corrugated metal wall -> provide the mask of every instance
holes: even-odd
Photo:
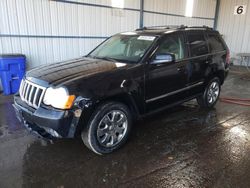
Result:
[[[149,0],[145,0],[144,6],[145,14],[145,26],[156,25],[166,25],[166,23],[172,25],[180,25],[182,24],[191,26],[195,26],[206,25],[212,27],[213,27],[214,21],[215,12],[216,4],[216,0],[194,0],[193,16],[192,18],[186,17],[185,16],[186,0],[154,0],[156,1]]]
[[[102,41],[106,37],[123,30],[133,30],[138,27],[139,21],[139,11],[123,10],[121,16],[117,15],[112,8],[90,6],[44,0],[0,0],[0,16],[1,34],[7,36],[3,37],[0,37],[0,53],[22,53],[27,55],[29,68],[40,65],[77,57],[85,54]],[[124,5],[128,7],[139,8],[138,2],[133,0],[128,0]],[[102,1],[95,1],[79,1],[77,2],[96,3],[106,5],[110,5],[110,0]]]
[[[226,42],[230,49],[232,58],[233,57],[235,57],[237,53],[250,53],[250,41],[249,43],[250,37],[250,0],[221,0],[221,4],[219,12],[218,26],[217,30],[218,29],[223,36],[226,41]],[[234,9],[236,5],[247,5],[247,10],[245,15],[234,15]],[[236,60],[235,63],[239,63]]]
[[[111,6],[111,0],[89,0],[67,1],[31,0],[0,0],[0,53],[22,53],[26,55],[28,59],[28,69],[39,65],[51,63],[77,57],[84,55],[107,37],[121,31],[133,30],[139,27],[140,15],[140,0],[125,0],[124,7],[126,8],[122,10],[113,9]],[[144,25],[148,26],[155,25],[183,24],[188,25],[206,25],[213,26],[216,0],[194,0],[194,18],[190,18],[184,17],[185,12],[186,0],[144,0]]]

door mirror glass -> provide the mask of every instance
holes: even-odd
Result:
[[[174,62],[175,60],[175,56],[174,54],[166,53],[162,53],[160,54],[156,54],[154,60],[153,58],[152,64],[159,64],[163,63]]]

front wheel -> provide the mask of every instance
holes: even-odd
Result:
[[[200,106],[206,108],[212,108],[217,102],[219,98],[221,87],[219,78],[215,77],[208,83],[202,96],[197,97],[197,101]]]
[[[119,148],[125,143],[128,138],[132,123],[132,119],[131,114],[127,106],[121,103],[115,102],[108,102],[110,103],[105,103],[99,106],[93,114],[88,124],[84,129],[81,136],[84,143],[87,147],[93,151],[98,154],[105,154],[110,153]]]

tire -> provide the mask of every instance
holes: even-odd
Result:
[[[101,155],[110,153],[120,148],[128,139],[132,124],[132,117],[130,112],[127,106],[121,103],[115,102],[108,102],[98,106],[94,113],[92,115],[87,126],[83,130],[81,136],[84,143],[88,148],[96,153]]]
[[[217,77],[216,77],[211,80],[210,80],[205,89],[205,90],[202,95],[196,98],[197,102],[198,103],[200,107],[205,108],[210,108],[214,107],[217,102],[218,101],[221,89],[220,79]]]

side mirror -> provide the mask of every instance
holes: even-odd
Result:
[[[175,60],[175,55],[170,53],[161,53],[163,54],[159,54],[155,55],[155,57],[151,63],[152,64],[158,64],[165,63],[174,62]]]

